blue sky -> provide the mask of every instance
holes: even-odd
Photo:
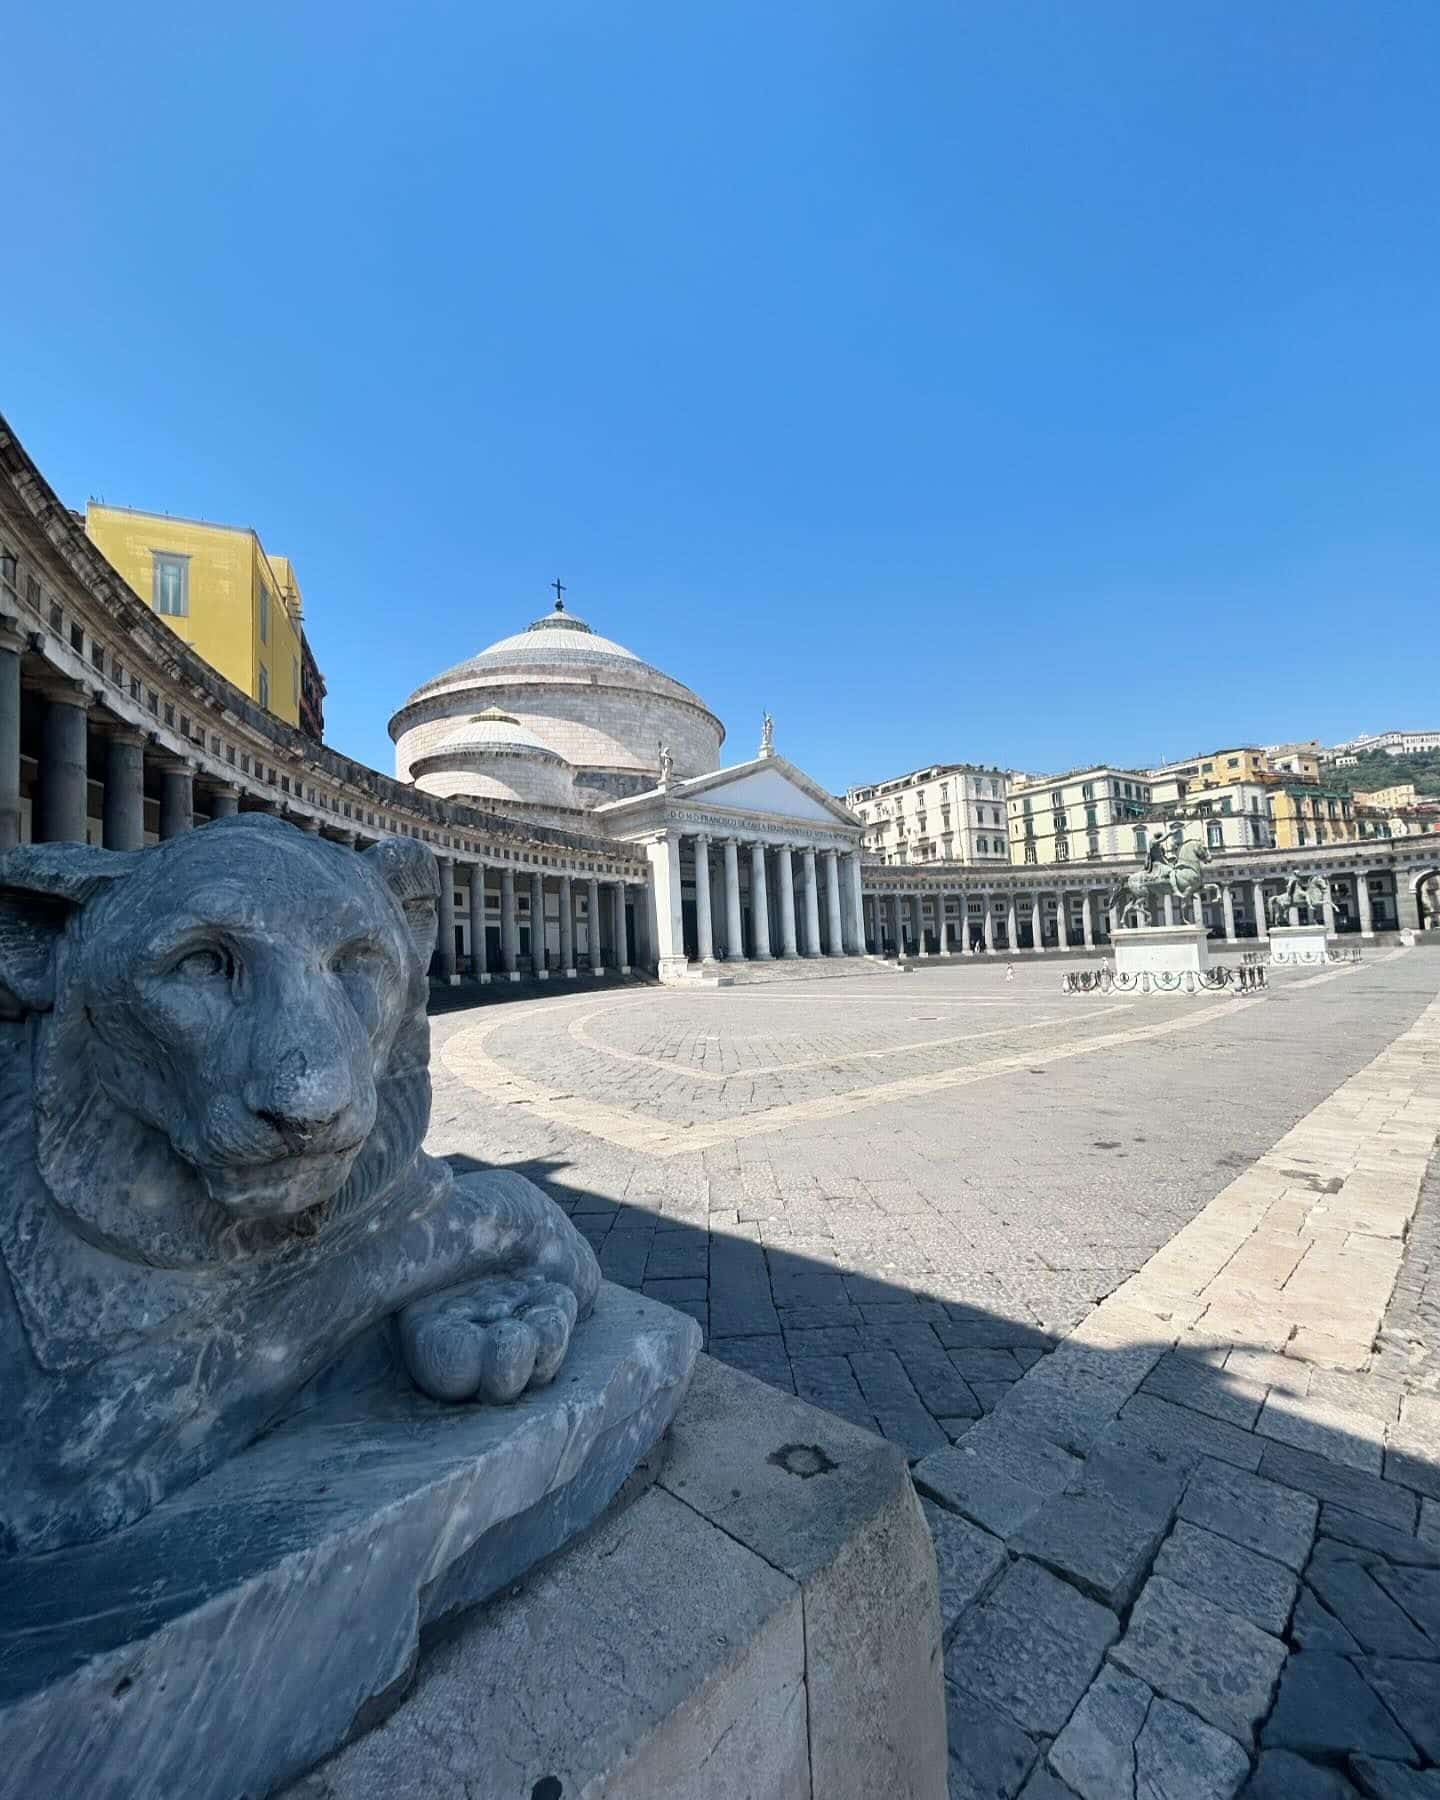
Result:
[[[295,561],[330,694],[328,737],[341,749],[389,769],[388,715],[417,683],[543,611],[554,575],[590,623],[692,685],[728,721],[735,756],[752,754],[762,705],[775,712],[777,747],[834,787],[942,758],[1037,768],[1178,756],[1215,743],[1440,723],[1440,231],[1440,11],[1431,0],[1170,0],[815,0],[664,3],[101,5],[11,8],[5,27],[8,187],[0,285],[1,407],[60,493],[247,523]]]

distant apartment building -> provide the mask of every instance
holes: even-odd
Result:
[[[1416,731],[1393,731],[1365,734],[1331,747],[1322,754],[1325,760],[1339,763],[1343,766],[1352,765],[1360,756],[1381,753],[1396,755],[1418,754],[1440,750],[1440,730]]]
[[[954,862],[969,864],[1005,863],[1009,856],[1006,817],[1007,774],[1000,770],[965,763],[927,766],[893,778],[853,787],[846,791],[845,802],[864,822],[863,851],[868,858],[891,864]]]
[[[1011,862],[1043,866],[1071,861],[1129,859],[1145,855],[1150,835],[1147,825],[1155,807],[1152,778],[1142,771],[1098,765],[1055,776],[1017,778],[1011,782],[1007,803]]]
[[[302,597],[289,559],[267,553],[253,530],[90,502],[83,517],[87,536],[136,593],[145,598],[168,627],[265,710],[317,739],[322,738],[325,685],[304,636]]]

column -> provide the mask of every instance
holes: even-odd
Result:
[[[1233,943],[1237,939],[1233,888],[1228,882],[1222,885],[1221,895],[1223,908],[1224,932],[1226,943]]]
[[[559,878],[559,950],[561,974],[563,979],[575,979],[573,894],[572,879],[567,873]]]
[[[1057,890],[1056,903],[1057,949],[1064,950],[1068,948],[1068,920],[1066,891],[1063,887]]]
[[[1087,950],[1093,950],[1095,943],[1093,908],[1094,896],[1091,890],[1085,889],[1082,895],[1082,945]]]
[[[80,689],[50,689],[43,721],[39,763],[39,788],[33,837],[36,842],[86,841],[88,808],[87,721],[89,699]]]
[[[744,962],[744,955],[738,861],[738,846],[735,838],[726,838],[723,845],[726,920],[725,935],[726,959],[731,962]]]
[[[162,841],[167,841],[191,829],[193,825],[193,771],[190,765],[182,760],[174,759],[162,763],[160,808],[159,813],[159,836]]]
[[[134,851],[144,848],[144,733],[120,727],[112,731],[107,738],[102,816],[102,843],[107,850]]]
[[[838,852],[832,848],[824,852],[827,922],[829,941],[828,955],[833,958],[842,957],[845,953],[839,882]]]
[[[233,816],[238,812],[240,795],[238,787],[228,783],[213,784],[209,790],[212,821],[227,817]]]
[[[901,900],[899,894],[892,894],[885,897],[886,923],[886,934],[888,941],[894,945],[894,952],[898,960],[904,953],[904,946],[901,919]]]
[[[767,885],[764,844],[758,841],[751,844],[751,901],[754,959],[758,961],[771,960]],[[810,875],[813,882],[813,852],[811,856]]]
[[[710,858],[710,841],[707,834],[696,834],[694,841],[697,947],[698,960],[704,965],[714,962],[713,926],[711,908]]]
[[[1268,935],[1266,908],[1263,881],[1254,881],[1252,889],[1257,939],[1264,940]]]
[[[1018,948],[1018,906],[1016,896],[1012,893],[1006,897],[1007,953],[1013,956]]]
[[[957,936],[952,942],[952,954],[961,955],[970,953],[968,895],[962,890],[956,897],[958,912]]]
[[[922,893],[915,893],[911,898],[912,913],[915,933],[917,957],[927,957],[929,953],[926,944],[924,921],[924,901]]]
[[[455,941],[455,904],[454,861],[449,857],[438,857],[440,884],[436,954],[436,974],[441,983],[448,986],[457,985]]]
[[[815,958],[821,955],[818,899],[815,853],[814,849],[807,847],[802,851],[802,891],[805,923],[803,955],[807,958]]]
[[[857,850],[849,854],[847,860],[851,899],[851,927],[852,933],[851,954],[862,957],[866,954],[866,944],[864,920],[861,857]]]
[[[627,885],[622,879],[613,883],[612,910],[614,965],[620,974],[628,974],[630,970],[630,960],[626,916]]]
[[[544,908],[544,878],[542,873],[535,871],[530,876],[530,913],[532,973],[537,980],[548,979]]]
[[[1374,926],[1372,904],[1368,881],[1368,871],[1361,870],[1356,873],[1356,886],[1361,935],[1365,938],[1374,937]]]
[[[946,894],[942,891],[935,896],[934,902],[936,918],[936,931],[937,941],[936,956],[941,957],[948,955],[947,942],[947,920],[946,916],[947,900]]]
[[[982,897],[983,911],[983,943],[986,952],[993,952],[995,945],[993,895],[987,890]],[[1013,922],[1013,904],[1010,916]]]
[[[1164,922],[1167,926],[1173,926],[1176,922],[1174,898],[1173,894],[1167,891],[1163,896]]]
[[[501,970],[509,981],[518,981],[518,927],[516,907],[515,874],[513,867],[505,865],[500,872],[501,918]]]
[[[790,846],[781,846],[777,851],[778,894],[782,959],[794,959],[797,955],[797,943],[793,859],[793,852]]]
[[[654,893],[657,936],[656,950],[659,976],[662,981],[676,980],[686,972],[687,960],[684,945],[679,834],[666,830],[646,845]]]
[[[1037,953],[1043,951],[1043,937],[1042,914],[1040,899],[1038,894],[1032,898],[1031,914],[1032,950]]]
[[[0,623],[0,850],[16,846],[20,840],[20,716],[21,694],[20,667],[24,644],[11,619]]]
[[[602,975],[604,966],[601,931],[599,887],[598,879],[592,878],[587,883],[587,909],[591,974]]]
[[[470,875],[470,919],[471,973],[480,984],[489,984],[485,894],[485,865],[477,864],[472,867]]]

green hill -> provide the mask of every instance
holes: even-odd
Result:
[[[1354,766],[1338,768],[1330,764],[1322,765],[1321,778],[1325,784],[1350,792],[1372,790],[1413,781],[1418,794],[1440,796],[1440,751],[1402,755],[1392,755],[1380,752],[1362,756]]]

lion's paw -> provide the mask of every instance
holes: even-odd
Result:
[[[399,1314],[400,1341],[407,1368],[417,1386],[434,1399],[453,1403],[475,1399],[504,1404],[554,1379],[564,1359],[578,1315],[578,1301],[570,1288],[538,1276],[489,1278],[412,1303]]]

